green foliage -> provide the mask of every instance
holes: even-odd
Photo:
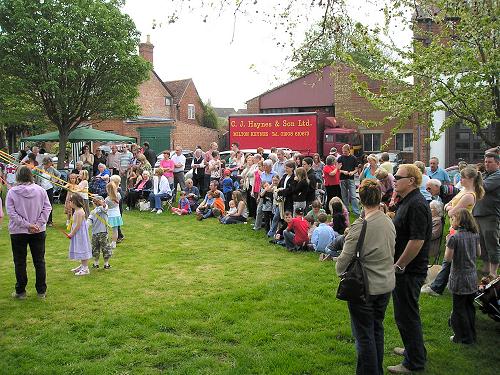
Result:
[[[138,114],[139,109],[134,100],[138,95],[138,85],[147,78],[150,65],[137,55],[137,46],[139,39],[139,34],[131,18],[121,13],[119,7],[123,1],[89,0],[46,0],[42,1],[22,0],[0,0],[0,66],[7,74],[20,80],[33,100],[43,108],[48,119],[56,125],[61,135],[61,142],[65,143],[68,133],[82,122],[97,118],[118,117],[126,117]]]
[[[46,257],[48,284],[47,299],[42,301],[35,297],[33,264],[28,260],[28,299],[18,302],[10,297],[15,281],[7,222],[3,222],[0,237],[0,320],[2,324],[0,339],[0,374],[10,374],[308,374],[355,374],[355,347],[351,332],[347,304],[334,298],[339,279],[334,274],[334,262],[319,262],[315,253],[290,253],[278,246],[269,244],[264,232],[253,232],[250,225],[222,225],[213,219],[199,222],[192,216],[157,215],[146,212],[125,211],[123,231],[127,238],[114,251],[111,270],[100,269],[85,277],[74,277],[69,270],[77,265],[67,257],[69,242],[57,228],[47,228]],[[479,344],[469,347],[449,342],[451,331],[447,324],[451,308],[451,295],[446,292],[443,297],[420,296],[420,307],[429,361],[426,374],[454,375],[469,374],[493,375],[498,373],[499,351],[494,349],[498,340],[497,324],[478,311],[476,324]],[[402,344],[394,319],[391,301],[385,317],[385,366],[400,363],[401,357],[392,354],[392,348]],[[54,223],[61,229],[64,225],[63,205],[55,204]],[[159,228],[168,228],[168,236],[158,232]]]
[[[201,104],[203,109],[202,126],[213,129],[217,129],[218,127],[218,119],[217,115],[215,111],[211,105],[210,102],[205,103],[201,102],[200,104]]]
[[[294,49],[291,60],[294,65],[290,73],[294,77],[298,77],[321,70],[324,66],[333,64],[339,62],[344,62],[351,61],[371,71],[378,72],[383,71],[386,67],[382,64],[380,60],[373,57],[373,52],[366,47],[363,41],[368,29],[360,23],[355,23],[344,15],[340,16],[335,15],[330,18],[326,18],[316,25],[312,27],[310,31],[306,33],[305,40],[298,48]],[[378,50],[377,54],[385,54],[384,50]]]
[[[410,0],[389,1],[385,9],[386,21],[384,28],[364,31],[362,41],[365,49],[377,65],[386,68],[373,70],[350,57],[348,53],[343,54],[351,65],[371,78],[384,80],[388,83],[378,92],[372,91],[356,76],[352,77],[354,88],[377,108],[388,114],[381,123],[396,119],[401,127],[408,118],[416,113],[430,114],[438,110],[444,110],[450,115],[440,129],[431,128],[431,139],[437,139],[446,128],[460,122],[480,136],[487,145],[494,146],[500,144],[500,51],[498,43],[500,39],[500,6],[498,1],[475,2],[471,3],[458,0],[422,0],[415,12],[414,2]],[[416,37],[410,45],[400,47],[392,40],[397,38],[390,32],[394,24],[413,29]],[[490,138],[484,130],[490,126],[495,129],[494,136]],[[430,125],[432,119],[421,116],[422,125]],[[366,126],[379,125],[370,123],[358,118],[358,122]],[[407,17],[413,12],[419,22]]]

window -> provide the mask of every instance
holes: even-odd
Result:
[[[396,134],[396,149],[400,151],[407,152],[413,152],[413,133],[398,133],[400,134]]]
[[[349,142],[349,135],[347,134],[336,134],[336,141],[337,143],[341,143],[348,144]]]
[[[188,104],[188,119],[193,120],[191,119],[195,119],[195,105],[193,104]]]
[[[367,134],[363,134],[363,147],[365,152],[379,152],[381,147],[381,142],[382,134],[380,133],[365,133]]]
[[[171,104],[171,98],[169,97],[165,97],[165,106],[170,106]]]

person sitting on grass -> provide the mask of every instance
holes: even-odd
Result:
[[[176,214],[180,216],[183,215],[187,215],[191,213],[191,209],[189,201],[187,198],[186,193],[185,191],[182,191],[179,198],[178,207],[172,207],[171,212],[172,210],[172,214]]]
[[[347,208],[340,197],[333,197],[328,203],[330,211],[331,214],[332,212],[332,204],[335,202],[339,202],[342,206],[342,213],[344,217],[344,221],[347,228],[348,227],[350,226],[350,221],[349,212]]]
[[[87,220],[88,226],[91,226],[92,238],[91,237],[92,253],[94,260],[92,267],[94,269],[99,269],[99,259],[102,251],[104,261],[104,269],[108,269],[112,267],[109,264],[109,260],[112,255],[112,249],[109,242],[107,226],[106,224],[108,219],[107,210],[107,206],[103,197],[101,196],[94,196],[92,200],[95,207],[90,214]]]
[[[349,228],[346,228],[344,233],[345,234],[336,236],[334,240],[329,246],[327,250],[325,255],[323,255],[322,259],[320,255],[320,260],[325,261],[327,260],[336,261],[338,257],[341,253],[344,245],[344,240],[347,235],[349,231]]]
[[[191,179],[186,179],[184,192],[186,193],[186,196],[190,204],[191,211],[195,211],[198,206],[198,201],[200,197],[200,192],[198,188],[199,187],[194,186],[193,180]]]
[[[229,206],[229,210],[227,212],[225,216],[221,216],[220,218],[220,222],[223,224],[225,224],[226,220],[232,216],[230,215],[233,215],[237,213],[237,208],[234,200],[230,200],[228,206]]]
[[[316,200],[312,202],[311,206],[311,210],[307,213],[306,218],[310,217],[314,220],[312,221],[317,224],[319,221],[319,214],[324,213],[326,213],[322,206],[321,202],[318,200]]]
[[[275,232],[274,238],[269,241],[270,243],[274,243],[282,246],[286,246],[285,244],[283,232],[287,229],[293,218],[293,215],[291,211],[285,211],[284,214],[284,220],[279,222],[278,225],[276,233]]]
[[[214,192],[214,202],[212,206],[212,216],[218,218],[225,215],[225,204],[223,199],[222,198],[223,194],[218,190]]]
[[[247,205],[242,193],[239,191],[234,191],[232,194],[232,201],[236,209],[236,212],[230,211],[225,217],[223,224],[229,224],[246,223],[248,216],[248,212]]]
[[[336,201],[332,202],[330,206],[332,217],[332,224],[331,224],[334,231],[338,234],[344,234],[344,232],[346,228],[345,218],[343,210],[343,206],[341,202],[336,200]]]
[[[302,248],[307,245],[308,241],[308,235],[309,223],[305,219],[303,215],[303,208],[298,206],[295,210],[295,216],[288,225],[286,230],[283,233],[283,235],[286,247],[289,251],[293,251],[298,250]]]
[[[318,218],[319,224],[313,232],[311,239],[312,248],[315,252],[319,252],[323,256],[329,253],[328,248],[335,239],[336,236],[334,231],[331,226],[326,223],[328,218],[326,213],[319,213]],[[321,256],[319,260],[322,260]]]

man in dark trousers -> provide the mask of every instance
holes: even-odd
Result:
[[[148,142],[144,142],[143,147],[144,145],[144,155],[150,164],[153,169],[157,160],[157,156],[154,150],[151,149],[150,146]]]
[[[388,366],[389,373],[404,374],[424,370],[426,362],[426,353],[419,310],[419,299],[421,288],[425,280],[427,272],[429,247],[432,235],[432,220],[430,208],[419,189],[422,181],[422,175],[418,167],[412,164],[404,164],[399,166],[398,170],[395,176],[395,190],[400,198],[399,202],[396,206],[396,213],[393,221],[396,229],[396,238],[394,259],[395,263],[396,284],[393,294],[393,300],[395,320],[405,348],[395,348],[393,352],[404,357],[402,363],[395,366]]]
[[[307,209],[309,209],[311,205],[311,204],[315,199],[315,194],[317,186],[317,180],[313,168],[312,170],[313,160],[311,157],[305,157],[302,162],[302,167],[306,170],[308,179],[309,181],[309,187],[306,199],[307,205]]]

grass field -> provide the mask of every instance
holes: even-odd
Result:
[[[54,228],[48,228],[46,257],[48,291],[46,300],[37,300],[34,288],[34,271],[30,260],[28,266],[29,278],[28,299],[24,301],[13,300],[10,296],[15,282],[7,223],[3,223],[0,233],[0,374],[331,374],[353,374],[355,370],[355,351],[346,303],[334,299],[338,279],[334,276],[334,262],[320,262],[313,253],[288,253],[282,248],[269,244],[263,232],[255,233],[248,224],[223,226],[212,220],[199,222],[193,217],[127,212],[124,216],[126,241],[119,245],[111,261],[112,269],[93,271],[89,277],[75,277],[68,270],[76,265],[67,258],[68,240]],[[498,374],[500,326],[478,311],[477,324],[479,344],[471,348],[449,343],[450,330],[446,324],[452,306],[449,293],[440,298],[421,296],[421,311],[429,360],[426,374]],[[391,302],[386,315],[385,365],[398,364],[401,358],[391,354],[392,347],[402,345],[394,322]],[[55,223],[63,224],[62,206],[56,206]]]

